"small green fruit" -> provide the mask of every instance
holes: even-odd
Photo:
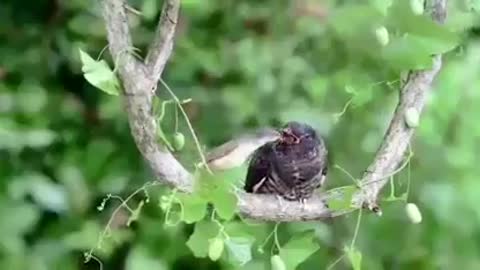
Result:
[[[422,15],[424,12],[424,0],[410,0],[410,5],[412,12],[416,15]]]
[[[416,204],[412,203],[408,203],[405,208],[408,217],[413,224],[416,224],[421,223],[422,219],[422,216],[420,211]]]
[[[270,260],[271,262],[271,264],[272,270],[287,270],[286,266],[284,262],[280,256],[278,255],[273,255]]]
[[[419,124],[419,115],[418,111],[414,108],[408,108],[405,112],[405,121],[408,127],[413,128],[417,127]]]
[[[375,29],[375,33],[377,40],[380,44],[380,45],[385,46],[389,43],[389,33],[385,26],[381,26]]]
[[[183,134],[179,132],[176,132],[173,137],[173,146],[176,151],[178,151],[182,149],[184,147],[185,143],[185,138]]]
[[[215,261],[219,259],[223,252],[224,246],[224,242],[222,238],[216,237],[217,238],[210,239],[209,242],[209,247],[208,254],[209,258],[213,261]]]

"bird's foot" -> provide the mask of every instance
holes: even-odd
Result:
[[[308,207],[307,203],[308,199],[305,198],[301,198],[303,199],[300,199],[300,203],[302,204],[302,211],[306,211]]]
[[[286,206],[283,202],[283,198],[279,195],[278,194],[274,196],[277,198],[277,199],[279,203],[281,212],[284,212],[286,210]]]

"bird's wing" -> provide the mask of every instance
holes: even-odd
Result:
[[[265,179],[269,173],[270,167],[270,161],[271,145],[268,143],[261,147],[256,150],[252,157],[249,164],[244,188],[246,192],[253,193],[256,185],[265,180]]]

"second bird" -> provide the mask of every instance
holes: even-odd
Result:
[[[297,200],[303,202],[311,197],[315,190],[323,185],[327,174],[327,158],[328,152],[324,141],[311,126],[303,123],[295,122],[289,122],[281,129],[281,136],[278,140],[267,143],[255,151],[249,165],[244,188],[246,192],[255,193],[268,193],[278,195],[289,201]]]

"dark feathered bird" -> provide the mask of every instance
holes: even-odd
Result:
[[[255,193],[268,193],[278,195],[289,201],[297,200],[303,202],[311,196],[317,188],[321,187],[325,180],[327,172],[327,158],[328,152],[324,141],[311,126],[297,122],[289,122],[281,129],[281,136],[278,140],[267,143],[255,151],[250,161],[244,188],[246,192]]]

